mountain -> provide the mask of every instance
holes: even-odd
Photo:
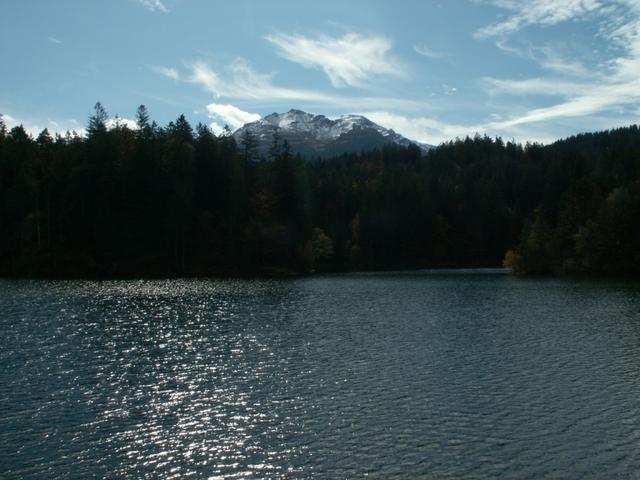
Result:
[[[250,132],[256,140],[259,153],[266,156],[273,139],[273,135],[277,131],[281,138],[287,140],[294,153],[298,153],[307,158],[325,158],[345,153],[365,151],[391,143],[406,146],[415,143],[424,153],[434,146],[410,140],[390,129],[385,128],[360,115],[348,115],[332,120],[322,115],[316,115],[293,109],[285,113],[272,113],[257,121],[249,123],[235,131],[233,135],[238,144],[242,144],[242,139],[245,132]]]

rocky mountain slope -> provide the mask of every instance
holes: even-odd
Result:
[[[323,115],[316,115],[293,109],[285,113],[274,113],[264,117],[257,121],[248,123],[232,134],[240,146],[245,132],[249,132],[257,142],[258,152],[265,157],[273,140],[273,135],[277,132],[280,137],[287,140],[294,153],[299,153],[308,159],[317,158],[325,158],[345,153],[365,151],[391,143],[407,146],[413,143],[426,153],[433,146],[418,142],[412,141],[390,129],[385,128],[360,115],[348,115],[332,120]]]

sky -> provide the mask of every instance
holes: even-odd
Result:
[[[413,1],[335,0],[311,1],[115,0],[3,0],[0,21],[0,112],[9,128],[22,123],[32,135],[47,127],[51,132],[82,131],[98,100],[112,116],[131,123],[138,105],[144,104],[158,124],[165,125],[183,113],[192,124],[205,123],[218,133],[226,123],[232,130],[268,114],[294,108],[334,118],[346,114],[360,114],[411,139],[433,144],[478,133],[524,142],[549,142],[581,132],[599,130],[640,123],[640,0],[483,0]]]

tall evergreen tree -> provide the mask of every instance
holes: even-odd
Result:
[[[247,129],[243,132],[240,143],[242,155],[245,162],[249,162],[257,160],[258,156],[258,143],[254,135]]]
[[[267,162],[255,162],[250,138],[240,139],[240,146],[230,134],[217,137],[203,124],[193,130],[184,115],[160,129],[142,105],[136,113],[137,129],[107,128],[108,115],[98,102],[89,120],[85,138],[71,133],[53,139],[46,130],[33,139],[21,125],[10,130],[0,124],[0,273],[17,275],[144,275],[206,274],[238,271],[307,271],[311,268],[368,268],[439,265],[497,265],[508,249],[507,262],[524,273],[579,271],[614,273],[640,273],[638,218],[640,214],[640,132],[637,126],[572,137],[550,145],[520,144],[479,136],[444,143],[423,156],[413,147],[390,146],[315,162],[304,161],[276,131]]]
[[[89,138],[105,134],[107,130],[106,123],[108,119],[108,115],[105,109],[100,102],[97,102],[94,107],[94,114],[90,116],[87,128],[87,134]]]

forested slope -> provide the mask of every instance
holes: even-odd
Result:
[[[481,136],[446,142],[425,155],[417,147],[392,146],[316,162],[293,155],[287,144],[275,137],[267,158],[258,155],[253,141],[248,137],[238,144],[229,134],[217,137],[203,124],[193,129],[183,116],[161,128],[151,121],[145,107],[139,107],[136,131],[120,125],[107,129],[107,114],[98,103],[84,137],[73,135],[51,137],[45,130],[34,140],[21,127],[0,129],[0,274],[24,276],[158,276],[279,273],[324,270],[445,266],[497,266],[503,262],[522,273],[570,272],[633,273],[640,271],[640,180],[640,133],[637,126],[575,136],[549,145],[521,145]]]

